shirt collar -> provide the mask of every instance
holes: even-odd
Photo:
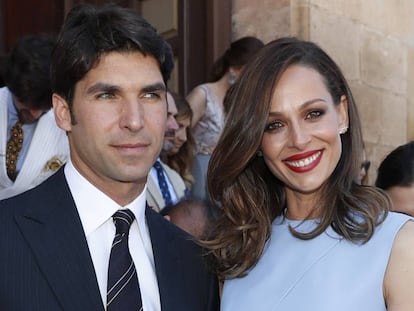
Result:
[[[7,103],[8,107],[8,113],[9,123],[10,123],[14,124],[18,119],[18,114],[16,108],[14,104],[13,94],[12,94],[9,89],[9,94]]]
[[[125,206],[121,206],[93,185],[77,171],[70,159],[69,159],[64,169],[65,175],[79,214],[86,237],[111,218],[114,213],[120,209],[130,209],[134,214],[140,228],[145,227],[146,190],[146,184],[141,194],[132,202]]]

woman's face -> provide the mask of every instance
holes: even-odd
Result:
[[[347,103],[345,96],[342,96],[340,104],[336,106],[320,74],[312,68],[300,65],[292,65],[282,75],[276,86],[272,99],[267,125],[263,136],[261,148],[265,162],[274,175],[284,183],[287,191],[292,191],[296,193],[315,193],[333,172],[340,158],[342,150],[341,145],[340,131],[348,126]]]
[[[178,126],[178,130],[175,131],[174,144],[173,148],[170,150],[169,155],[177,154],[182,146],[187,140],[187,132],[191,124],[191,119],[188,117],[183,117],[179,118],[179,117],[175,120],[177,120]]]

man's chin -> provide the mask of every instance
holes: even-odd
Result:
[[[40,117],[36,119],[37,118],[33,118],[30,114],[26,114],[23,113],[19,114],[19,120],[24,124],[32,124],[36,122]]]

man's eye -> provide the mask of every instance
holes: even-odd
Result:
[[[151,93],[145,93],[143,97],[146,98],[160,98],[160,95],[159,94],[154,92],[149,92]]]
[[[100,99],[112,99],[116,96],[112,93],[101,93],[97,95],[97,98]]]

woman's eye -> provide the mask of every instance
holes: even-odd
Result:
[[[273,121],[269,123],[266,127],[265,131],[274,131],[279,129],[283,126],[281,122],[279,121]]]
[[[323,111],[317,110],[315,110],[310,112],[306,115],[306,119],[315,119],[321,117],[323,115]]]

